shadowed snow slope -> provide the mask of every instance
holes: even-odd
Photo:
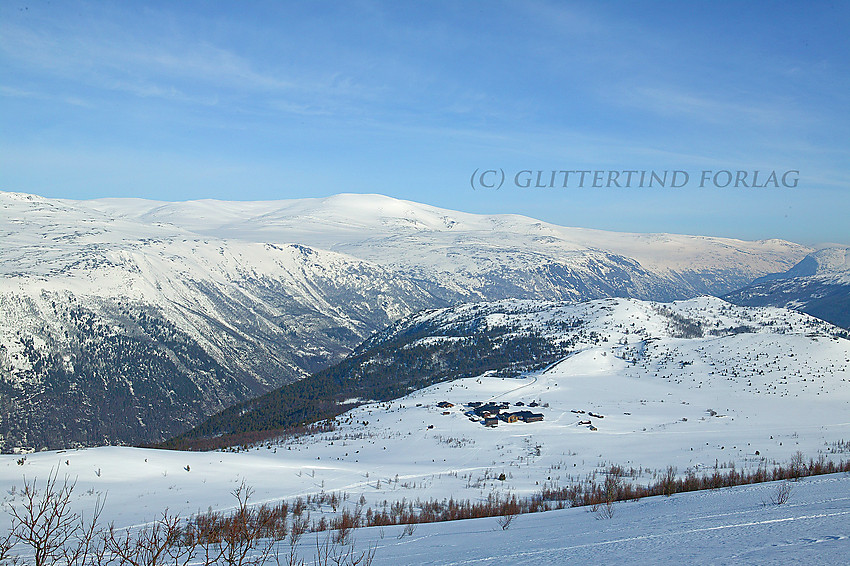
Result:
[[[752,284],[723,297],[737,304],[755,306],[776,306],[797,309],[850,330],[850,248],[832,247],[823,249],[809,255],[788,271],[760,278]]]

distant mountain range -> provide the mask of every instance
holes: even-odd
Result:
[[[151,442],[168,438],[200,422],[206,416],[334,364],[374,332],[403,317],[430,308],[497,299],[582,300],[616,296],[661,301],[730,292],[766,275],[790,269],[813,250],[781,240],[751,242],[694,236],[626,234],[560,227],[520,216],[464,214],[376,195],[340,195],[323,199],[264,202],[203,201],[171,203],[126,199],[67,201],[14,193],[0,194],[0,449]]]
[[[804,312],[850,330],[850,248],[833,247],[817,251],[805,257],[802,261],[786,272],[762,277],[742,289],[725,295],[725,299],[740,305],[759,306],[774,306],[790,308]]]
[[[703,294],[721,295],[747,285],[760,276],[787,270],[813,250],[782,240],[750,241],[666,234],[634,234],[562,227],[519,215],[474,215],[377,195],[343,194],[325,198],[262,202],[226,202],[209,200],[172,203],[124,199],[108,199],[79,203],[121,220],[179,228],[200,235],[233,241],[272,243],[294,243],[339,252],[374,263],[408,277],[450,302],[507,298],[574,300],[620,296],[652,300],[675,300]]]

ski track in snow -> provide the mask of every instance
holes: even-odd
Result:
[[[829,477],[837,482],[824,482],[821,477],[795,482],[795,497],[802,501],[793,506],[762,505],[740,496],[764,487],[775,488],[775,483],[709,492],[711,507],[745,508],[724,515],[694,516],[706,505],[704,493],[679,494],[670,498],[650,498],[637,503],[616,503],[613,519],[597,521],[594,515],[581,508],[518,517],[508,531],[500,531],[493,518],[469,521],[470,525],[420,525],[410,541],[384,543],[379,539],[375,564],[431,564],[447,566],[496,563],[515,564],[620,563],[679,564],[697,562],[711,564],[780,564],[798,560],[806,564],[842,564],[850,550],[850,505],[847,498],[822,497],[824,488],[842,490],[850,486],[850,478],[845,474]],[[715,521],[720,516],[727,520],[731,514],[745,519]],[[363,541],[373,541],[374,535],[364,533]],[[675,501],[676,513],[666,509]],[[692,522],[712,523],[699,526],[689,526]]]

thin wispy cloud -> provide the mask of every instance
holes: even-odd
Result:
[[[58,80],[145,98],[159,98],[172,101],[215,106],[222,96],[272,98],[277,109],[288,107],[303,110],[305,106],[297,101],[307,98],[327,100],[337,97],[357,97],[360,90],[351,79],[334,72],[325,76],[321,73],[305,73],[296,77],[288,76],[281,71],[258,70],[256,64],[232,51],[206,42],[188,43],[159,35],[140,37],[129,34],[92,34],[91,30],[79,29],[64,30],[59,34],[29,30],[7,24],[0,26],[0,48],[5,59],[16,66],[49,74]],[[279,102],[285,95],[295,99],[287,105]]]
[[[780,127],[784,124],[792,123],[799,125],[800,121],[808,119],[807,115],[798,111],[792,105],[766,101],[762,99],[757,103],[743,103],[737,99],[731,100],[719,92],[712,96],[689,92],[673,87],[652,86],[619,91],[616,96],[610,98],[613,102],[662,116],[675,117],[685,116],[697,122],[718,123],[727,123],[744,121],[748,123],[774,127]]]

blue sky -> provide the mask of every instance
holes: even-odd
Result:
[[[514,212],[561,224],[626,231],[707,234],[753,239],[778,237],[810,244],[832,241],[850,245],[850,38],[850,4],[841,2],[460,2],[97,2],[4,0],[0,5],[0,189],[66,198],[129,196],[168,200],[211,198],[244,200],[297,198],[349,192],[373,192],[469,212]],[[692,177],[684,187],[521,187],[513,180],[521,171],[687,171]],[[800,171],[797,187],[698,187],[701,171],[769,172]],[[498,190],[470,186],[474,171],[505,171],[507,182]]]

